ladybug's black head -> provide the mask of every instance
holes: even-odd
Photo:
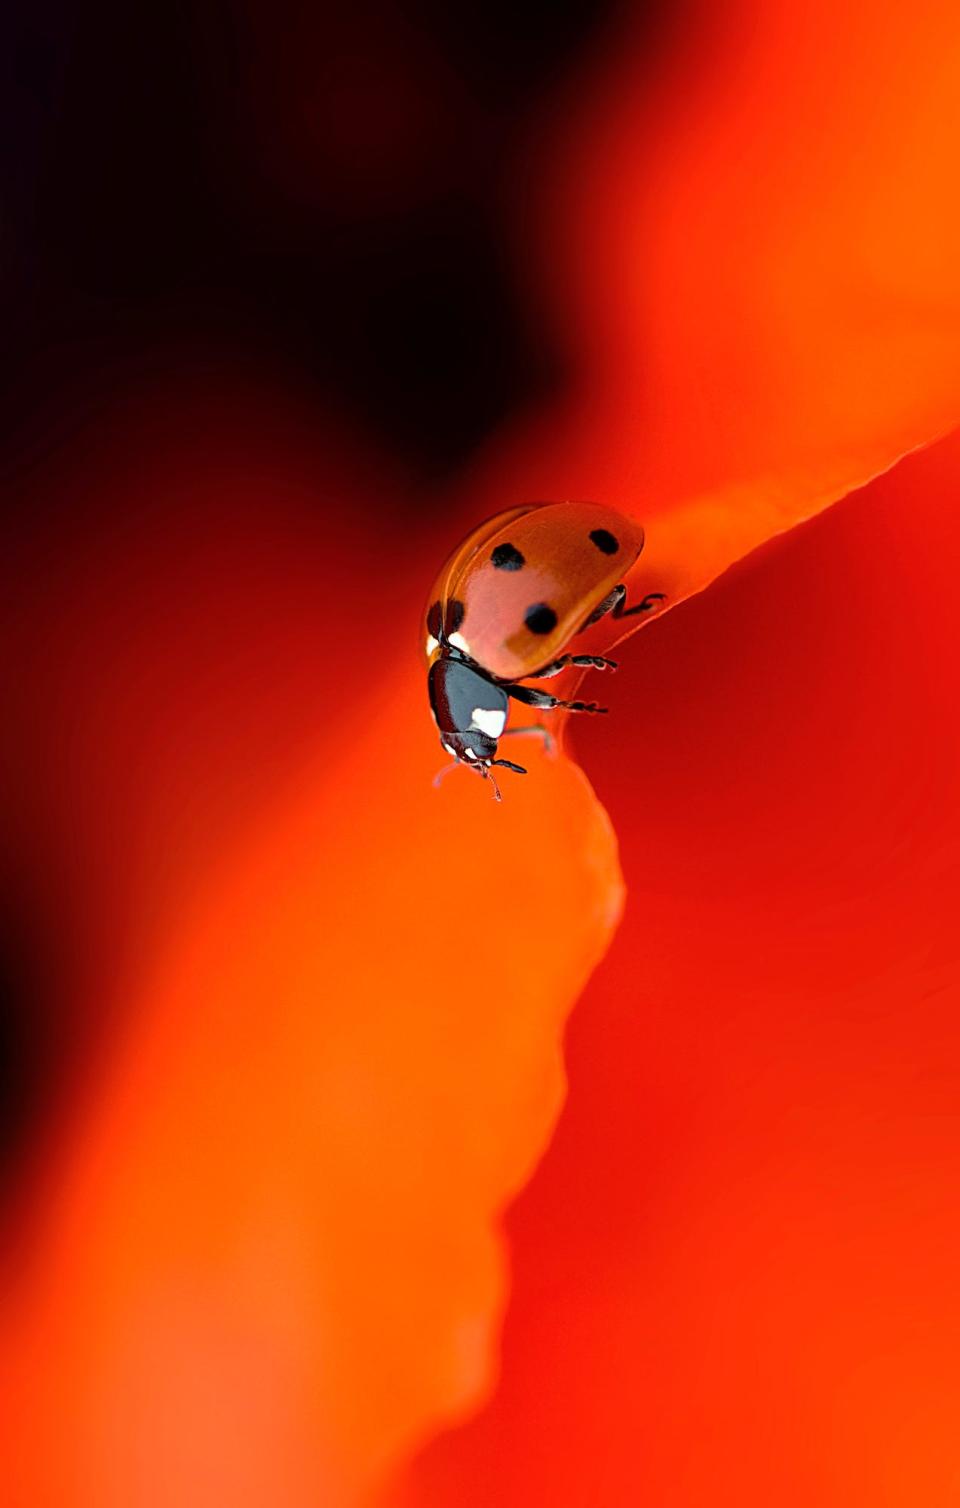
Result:
[[[440,733],[441,746],[454,758],[474,768],[486,778],[494,764],[509,768],[518,773],[527,773],[523,768],[497,757],[498,742],[506,722],[509,704],[506,692],[477,667],[442,654],[431,666],[427,678],[432,711]]]
[[[441,732],[441,744],[445,751],[453,757],[468,763],[489,764],[497,757],[498,741],[481,730],[468,729],[463,731],[446,730]]]

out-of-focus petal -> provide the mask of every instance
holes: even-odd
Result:
[[[435,789],[431,778],[445,760],[429,715],[416,632],[424,586],[409,541],[379,521],[392,581],[377,588],[350,564],[366,557],[361,532],[338,538],[327,522],[334,508],[269,516],[254,505],[260,481],[226,487],[222,515],[206,481],[183,514],[172,503],[177,466],[168,459],[169,508],[137,523],[146,549],[108,531],[88,538],[82,615],[45,628],[52,646],[87,666],[84,710],[101,705],[107,716],[60,756],[71,783],[102,758],[114,783],[109,840],[85,834],[95,909],[117,915],[115,889],[148,827],[154,860],[179,866],[154,826],[164,805],[173,831],[192,835],[192,863],[172,887],[135,865],[129,875],[142,910],[162,895],[164,924],[146,931],[139,967],[126,966],[122,1021],[44,1180],[45,1201],[7,1321],[6,1496],[15,1503],[119,1508],[220,1503],[293,1508],[350,1501],[401,1451],[478,1399],[489,1384],[504,1292],[503,1255],[494,1219],[542,1153],[564,1089],[559,1044],[564,1017],[610,938],[622,901],[615,837],[577,767],[524,740],[525,780],[505,772],[503,805],[466,769]],[[192,790],[182,789],[180,722],[200,718],[211,694],[244,726],[243,685],[250,700],[304,738],[298,771],[279,778],[263,751],[223,813],[216,764],[187,738]],[[285,655],[303,655],[284,596],[312,567],[318,643],[311,741],[291,697]],[[144,668],[178,661],[185,677],[130,684],[126,645],[132,636]],[[156,748],[132,715],[130,697],[151,726],[173,730]],[[237,578],[240,561],[255,568],[257,615]],[[364,518],[363,495],[335,492],[349,517]],[[214,844],[203,843],[205,800],[217,803]],[[268,490],[289,500],[289,472],[273,470]],[[225,528],[219,583],[208,531]],[[209,660],[210,632],[242,652]],[[126,639],[114,641],[117,592]],[[167,403],[165,431],[176,432],[176,404]],[[252,664],[242,650],[248,634],[258,641]],[[261,679],[265,642],[274,683]]]
[[[532,291],[541,300],[545,283],[560,315],[576,377],[574,396],[562,417],[555,411],[506,437],[477,480],[482,495],[596,497],[642,516],[649,536],[639,579],[680,601],[754,547],[848,493],[957,422],[960,385],[960,118],[960,16],[950,0],[876,7],[735,0],[734,4],[699,4],[667,31],[651,59],[644,7],[628,8],[595,66],[593,87],[564,100],[533,176],[550,181],[551,210],[531,260]]]

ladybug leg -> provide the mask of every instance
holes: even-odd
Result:
[[[530,687],[513,684],[505,684],[502,689],[511,697],[526,705],[542,709],[557,710],[565,710],[588,713],[606,713],[609,709],[601,707],[596,703],[586,703],[582,701],[565,701]]]
[[[650,610],[657,601],[665,600],[665,593],[651,593],[646,595],[639,604],[629,608],[624,607],[627,587],[622,583],[614,587],[608,595],[597,606],[581,627],[580,633],[608,613],[616,620]]]
[[[583,631],[608,613],[613,612],[620,608],[622,616],[622,605],[626,596],[626,586],[621,583],[614,587],[611,591],[596,607],[582,625],[579,632]]]
[[[657,602],[666,600],[666,594],[658,592],[649,593],[637,604],[629,608],[624,607],[625,591],[624,596],[612,610],[612,616],[614,620],[648,611],[652,609]]]
[[[608,669],[614,670],[618,668],[618,662],[605,657],[589,655],[576,655],[564,654],[530,678],[539,679],[553,677],[569,667],[595,668],[599,670]]]

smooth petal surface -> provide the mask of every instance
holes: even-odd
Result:
[[[91,534],[78,580],[67,557],[57,606],[21,640],[35,678],[50,697],[22,734],[40,758],[80,680],[80,716],[104,708],[56,761],[67,790],[91,782],[105,814],[100,832],[75,818],[90,939],[123,920],[122,889],[135,916],[160,908],[120,978],[109,1046],[51,1148],[6,1320],[6,1500],[25,1505],[313,1504],[350,1502],[436,1422],[455,1417],[489,1388],[504,1289],[503,1252],[494,1221],[542,1152],[564,1092],[559,1043],[565,1016],[610,938],[623,899],[614,836],[579,769],[524,742],[530,773],[497,807],[489,786],[465,770],[436,790],[431,779],[444,760],[428,711],[418,646],[422,588],[409,551],[376,596],[360,594],[351,563],[364,553],[362,527],[328,528],[336,499],[346,517],[364,518],[365,498],[344,469],[321,497],[306,490],[287,430],[285,460],[249,439],[239,480],[234,423],[205,435],[206,482],[195,484],[192,454],[164,457],[160,513],[143,509],[133,532]],[[375,610],[410,630],[358,653],[358,612]],[[222,493],[208,478],[221,443],[232,460]],[[300,741],[299,769],[273,747],[282,728]],[[49,538],[37,549],[48,582],[59,575]],[[163,433],[178,431],[179,400],[165,399]],[[203,747],[211,695],[221,743]],[[264,484],[283,507],[267,518],[256,499]],[[100,472],[99,495],[118,478]]]
[[[440,792],[429,783],[434,739],[409,727],[408,708],[419,707],[420,677],[374,713],[344,759],[310,781],[237,861],[197,920],[186,925],[143,997],[131,999],[132,1038],[75,1150],[79,1165],[56,1209],[55,1250],[40,1293],[44,1312],[30,1343],[36,1366],[23,1444],[58,1438],[56,1457],[30,1452],[46,1493],[45,1467],[83,1484],[74,1501],[100,1505],[210,1501],[307,1503],[347,1500],[435,1417],[455,1414],[489,1384],[492,1330],[502,1305],[502,1256],[491,1222],[541,1150],[563,1094],[558,1042],[565,1014],[603,949],[619,910],[615,840],[583,777],[568,761],[535,759],[529,796],[492,811],[488,791],[466,774]],[[411,738],[385,770],[382,748],[401,731]],[[330,801],[338,784],[365,797]]]
[[[475,1422],[434,1445],[390,1508],[660,1503],[689,1508],[715,1503],[800,1508],[941,1508],[956,1496],[960,1232],[956,1192],[960,1173],[960,833],[957,677],[960,441],[956,436],[902,466],[763,553],[626,647],[624,670],[610,689],[617,733],[578,726],[576,742],[621,836],[629,903],[615,942],[575,1012],[567,1039],[570,1097],[549,1154],[508,1217],[515,1276],[498,1394]]]
[[[813,536],[828,559],[771,582],[768,607],[745,632],[770,672],[754,685],[746,651],[702,603],[689,628],[658,627],[628,663],[643,685],[609,689],[614,711],[631,705],[614,742],[579,727],[577,745],[608,771],[599,788],[629,849],[630,919],[578,1019],[591,1097],[573,1117],[511,1228],[528,1253],[507,1338],[508,1379],[489,1413],[426,1458],[408,1499],[419,1505],[660,1501],[702,1503],[729,1482],[731,1501],[861,1501],[936,1504],[949,1473],[950,1345],[924,1341],[955,1309],[939,1276],[926,1304],[913,1300],[932,1245],[956,1248],[949,1175],[931,1187],[922,1101],[894,1087],[860,1096],[861,1073],[844,1080],[865,1018],[882,1023],[874,1071],[883,1081],[917,1017],[924,1024],[906,1059],[929,1073],[945,1048],[941,1005],[924,1006],[931,990],[956,995],[956,950],[946,946],[957,893],[947,749],[956,746],[950,652],[958,626],[943,619],[941,561],[954,559],[955,444],[905,466],[848,507],[846,522]],[[960,22],[952,5],[872,10],[822,5],[706,7],[668,46],[667,74],[657,88],[626,31],[599,66],[594,101],[577,107],[539,267],[571,322],[580,385],[565,414],[511,434],[477,477],[477,494],[599,496],[642,517],[648,540],[630,595],[662,590],[674,606],[763,542],[824,509],[951,427],[960,390],[960,218],[953,186],[960,171]],[[780,1187],[773,1157],[765,1172],[740,1171],[770,1137],[797,1172],[801,1231],[790,1241],[794,1195]],[[870,1146],[874,1119],[896,1121],[901,1173],[888,1185],[886,1133]],[[897,625],[905,597],[923,607],[908,653]],[[696,667],[716,664],[718,641],[734,661],[714,693]],[[922,1189],[924,1235],[910,1241],[911,1182]],[[931,1155],[952,1167],[957,1144],[945,1126]],[[809,1056],[799,1048],[814,1010],[825,1023]],[[744,1178],[749,1192],[726,1214],[726,1187]],[[810,1121],[811,1150],[797,1152],[792,1127]],[[784,1378],[767,1334],[787,1334]],[[857,1274],[868,1268],[870,1298],[856,1306]],[[925,489],[922,521],[910,517],[915,486]],[[923,1423],[912,1401],[913,1379],[928,1403]],[[662,716],[679,724],[666,744]],[[795,1286],[802,1320],[789,1316]],[[829,1431],[843,1417],[839,1450]]]

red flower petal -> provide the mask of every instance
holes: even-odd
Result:
[[[572,767],[539,763],[519,797],[495,812],[478,780],[429,789],[437,753],[411,652],[376,641],[371,679],[342,677],[335,710],[348,740],[285,802],[272,765],[236,804],[229,875],[180,873],[145,952],[151,959],[131,996],[129,1031],[62,1169],[43,1245],[24,1289],[11,1361],[21,1433],[8,1454],[14,1491],[28,1502],[306,1504],[351,1495],[442,1417],[473,1402],[486,1382],[487,1339],[503,1298],[500,1255],[488,1223],[528,1173],[560,1100],[557,1044],[565,1011],[607,941],[620,897],[612,836]],[[727,10],[705,56],[677,55],[670,90],[637,108],[633,49],[626,46],[622,93],[603,75],[602,120],[576,126],[584,197],[571,204],[569,171],[549,248],[574,247],[558,278],[565,309],[581,331],[581,400],[490,460],[483,512],[528,496],[593,495],[637,510],[649,526],[638,584],[679,601],[756,544],[871,476],[950,421],[958,385],[957,47],[953,7],[922,5],[880,16],[844,8]],[[654,1308],[631,1260],[609,1312],[612,1331],[641,1289],[632,1346],[604,1357],[621,1465],[635,1459],[632,1356],[662,1333],[668,1398],[683,1405],[716,1309],[686,1310],[677,1349],[668,1308],[701,1273],[699,1211],[723,1200],[694,1197],[715,1143],[705,1134],[705,1164],[668,1185],[687,1192],[677,1269],[652,1257]],[[724,1444],[743,1377],[739,1361],[705,1388],[699,1418],[708,1444],[719,1417],[721,1444],[691,1465],[688,1432],[671,1435],[646,1487],[699,1501],[732,1464]],[[710,981],[695,965],[702,918],[686,871],[679,912],[656,912],[668,938],[660,979],[710,1008]],[[588,1408],[586,1346],[569,1436],[578,1447],[546,1470],[555,1500],[596,1479],[608,1406]],[[348,642],[351,554],[306,531],[318,596],[336,644]],[[384,535],[399,618],[416,622],[422,588],[449,539],[426,561],[400,530]],[[145,563],[127,611],[164,650],[163,572]],[[698,1103],[668,1089],[677,1111],[652,1124],[662,1177],[683,1158],[683,1132]],[[129,805],[128,845],[144,838],[122,742],[136,719],[120,716],[104,740]],[[722,1247],[720,1278],[739,1272],[753,1203],[742,1199],[731,1227],[705,1222]],[[609,744],[648,809],[652,782],[637,782],[635,752],[653,740],[647,703],[642,723]],[[677,757],[683,795],[710,788],[695,725]],[[537,1479],[529,1414],[514,1416],[519,1484]],[[756,1480],[785,1486],[776,1469],[783,1416],[774,1409]],[[117,689],[108,662],[76,703],[85,722]],[[689,644],[666,683],[689,703],[701,641]],[[254,702],[270,677],[231,666],[228,654],[212,663]],[[218,798],[217,760],[193,765],[196,811]],[[164,779],[167,696],[143,765]],[[783,818],[782,785],[750,791],[761,819]],[[660,851],[645,817],[628,829],[646,864]],[[889,1395],[852,1382],[855,1421]],[[729,889],[733,830],[722,829],[725,846],[710,883]],[[767,705],[739,688],[737,733]],[[768,1129],[764,1098],[732,1161]],[[683,1088],[697,1037],[666,1063]],[[756,896],[718,916],[749,931]],[[595,1167],[586,1161],[566,1207],[582,1203]],[[780,708],[777,746],[789,746],[796,711]],[[88,836],[119,894],[124,870]],[[276,527],[261,519],[250,529],[251,559]],[[826,811],[842,832],[850,781]],[[94,597],[89,614],[110,644],[109,620]],[[769,1205],[785,1223],[792,1208],[776,1186]],[[141,872],[138,915],[149,914],[153,891]],[[196,851],[222,854],[224,828]],[[96,769],[97,741],[72,772]],[[632,1125],[620,1174],[637,1159]],[[163,851],[159,822],[141,852]],[[706,938],[721,963],[727,931]],[[802,1501],[823,1493],[813,1468]],[[210,687],[196,680],[192,700],[201,709]],[[629,953],[631,981],[648,930]],[[829,1298],[829,1268],[810,1292]],[[909,1039],[898,1020],[890,1056]],[[805,898],[822,896],[821,865]],[[295,634],[272,641],[295,656]]]
[[[550,1152],[507,1220],[515,1271],[500,1389],[475,1422],[436,1443],[390,1500],[391,1508],[658,1503],[687,1508],[713,1503],[940,1508],[956,1482],[960,1132],[960,810],[956,796],[960,727],[956,696],[959,437],[901,466],[644,635],[610,692],[617,732],[577,730],[597,786],[621,834],[629,903],[615,942],[575,1012],[567,1040],[570,1095]]]
[[[960,419],[960,202],[954,189],[960,172],[960,21],[950,0],[870,8],[821,0],[805,4],[708,3],[664,35],[652,66],[644,6],[628,12],[578,100],[565,99],[535,177],[550,180],[552,207],[531,263],[532,293],[542,302],[545,284],[559,311],[578,381],[566,409],[508,437],[478,479],[478,510],[490,497],[593,496],[642,516],[649,536],[639,575],[644,587],[666,590],[674,602],[705,585],[744,553],[862,484]]]
[[[365,508],[355,480],[331,480],[323,497],[296,497],[294,451],[267,466],[249,437],[239,465],[237,423],[205,431],[205,471],[217,471],[214,455],[233,456],[224,491],[192,485],[194,455],[167,451],[158,487],[168,506],[121,536],[89,530],[82,566],[67,548],[61,588],[23,643],[35,680],[22,708],[25,740],[37,723],[35,799],[56,812],[59,794],[43,790],[44,751],[58,747],[58,787],[99,790],[100,832],[75,823],[86,852],[86,923],[94,940],[133,909],[141,941],[106,1064],[47,1172],[40,1232],[9,1319],[6,1478],[15,1501],[72,1505],[309,1504],[349,1500],[438,1422],[458,1415],[488,1388],[503,1293],[503,1256],[493,1221],[543,1150],[564,1090],[559,1044],[565,1016],[612,935],[623,897],[613,833],[579,770],[533,745],[501,806],[467,769],[434,788],[444,758],[430,717],[418,644],[423,587],[416,540],[386,537],[391,580],[379,584],[355,568],[370,546],[348,519]],[[269,721],[300,739],[299,767],[278,763]],[[264,470],[285,509],[266,520],[254,501]],[[78,698],[83,733],[64,745],[59,707]],[[59,579],[55,541],[39,551],[46,581]],[[178,405],[165,402],[162,434],[179,433]],[[26,621],[41,605],[27,578],[20,606]],[[333,499],[347,521],[332,532]],[[119,480],[100,473],[100,498]]]

